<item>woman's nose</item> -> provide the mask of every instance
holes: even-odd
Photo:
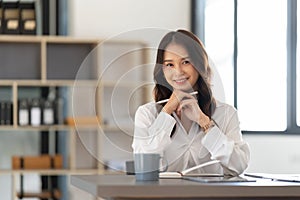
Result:
[[[179,64],[177,64],[176,63],[175,68],[176,73],[181,74],[183,73],[182,66]]]

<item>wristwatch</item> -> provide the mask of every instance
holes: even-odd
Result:
[[[207,133],[209,129],[210,129],[215,126],[215,124],[213,120],[209,120],[211,121],[206,125],[203,127],[202,127],[204,132]]]

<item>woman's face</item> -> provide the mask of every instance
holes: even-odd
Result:
[[[188,53],[184,47],[180,45],[173,43],[172,43],[167,46],[164,54],[163,67],[163,72],[165,77],[167,81],[173,88],[174,89],[176,89],[184,91],[191,91],[194,86],[198,80],[199,74],[192,64],[189,57]]]

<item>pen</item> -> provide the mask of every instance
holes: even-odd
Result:
[[[161,104],[169,101],[169,99],[163,99],[165,100],[161,100],[157,102],[155,103],[157,104]],[[193,95],[194,95],[198,94],[198,91],[195,91],[188,94]]]
[[[261,175],[253,174],[249,174],[245,173],[244,175],[249,177],[256,178],[269,179]]]

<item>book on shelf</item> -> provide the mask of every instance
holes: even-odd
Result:
[[[12,159],[12,169],[62,169],[63,167],[63,159],[62,155],[58,154],[54,155],[44,154],[43,155],[33,156],[13,156]]]
[[[213,173],[190,173],[193,171],[197,169],[198,169],[211,165],[216,164],[221,162],[218,160],[212,160],[193,167],[187,169],[182,171],[170,172],[162,172],[159,174],[159,178],[182,178],[186,176],[192,177],[190,176],[197,177],[221,177],[225,176],[223,174]]]

